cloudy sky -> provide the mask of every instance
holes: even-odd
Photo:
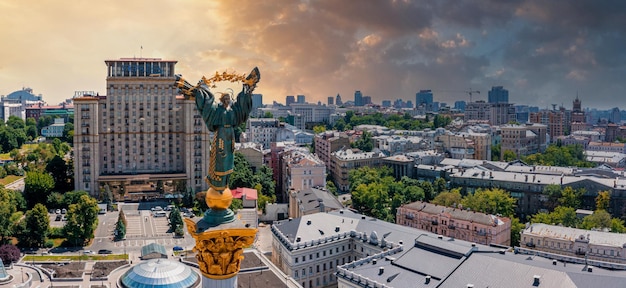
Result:
[[[378,103],[385,99],[402,99],[415,101],[415,93],[421,89],[433,89],[436,101],[451,103],[470,99],[464,91],[471,89],[482,91],[474,100],[485,99],[491,86],[503,86],[510,91],[510,102],[546,107],[553,103],[571,108],[572,101],[578,93],[584,107],[609,108],[617,106],[626,110],[626,1],[556,1],[534,0],[481,1],[449,0],[426,1],[378,0],[307,0],[141,1],[127,0],[71,1],[0,0],[0,95],[6,95],[23,87],[30,87],[49,103],[55,104],[81,90],[95,91],[105,94],[105,60],[126,57],[156,57],[178,61],[177,71],[190,80],[222,70],[246,72],[257,65],[263,78],[256,92],[263,94],[265,104],[274,100],[284,103],[286,95],[305,94],[308,102],[326,101],[327,97],[340,94],[345,101],[353,99],[354,91],[360,90]]]

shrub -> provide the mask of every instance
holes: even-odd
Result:
[[[0,247],[0,259],[2,259],[2,262],[6,264],[13,263],[11,262],[16,262],[20,257],[20,249],[15,246],[10,244],[6,244],[1,246]]]

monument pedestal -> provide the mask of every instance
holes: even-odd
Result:
[[[196,242],[194,249],[200,270],[203,276],[202,288],[237,288],[237,277],[243,257],[243,250],[254,242],[257,230],[253,228],[247,228],[245,224],[235,217],[234,213],[227,208],[232,200],[232,195],[227,188],[222,194],[212,188],[207,193],[206,199],[209,209],[201,220],[196,222],[188,218],[184,219],[188,230]]]

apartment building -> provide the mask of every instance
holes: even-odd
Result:
[[[246,125],[246,137],[248,142],[260,143],[263,145],[263,149],[269,149],[271,143],[276,141],[276,132],[280,127],[280,123],[278,119],[268,118],[249,118]]]
[[[459,133],[449,133],[437,136],[436,140],[439,152],[448,154],[450,158],[457,159],[466,159],[491,160],[491,146],[492,142],[490,133],[476,133],[472,132],[468,133],[463,132]]]
[[[345,132],[333,131],[326,131],[315,135],[314,141],[315,153],[324,163],[329,171],[330,169],[330,154],[344,147],[350,147],[350,140],[348,136]]]
[[[501,159],[503,156],[505,151],[512,151],[519,157],[541,152],[545,151],[547,147],[546,138],[546,126],[539,124],[529,124],[523,125],[508,124],[500,126],[501,134]]]
[[[315,188],[309,188],[301,190],[291,190],[289,194],[289,217],[294,218],[298,218],[307,215],[317,213],[323,213],[343,209],[343,206],[335,196],[326,190]]]
[[[592,260],[626,264],[626,248],[623,243],[626,243],[626,234],[587,230],[540,223],[534,223],[527,226],[521,233],[520,247],[528,249],[579,258],[582,263],[587,260]]]
[[[283,188],[286,192],[291,190],[300,191],[315,187],[320,187],[324,188],[326,185],[326,166],[315,154],[311,154],[307,149],[291,149],[282,153],[281,158]]]
[[[565,135],[566,131],[569,133],[570,125],[571,122],[567,122],[567,120],[569,113],[563,109],[559,110],[553,109],[555,110],[542,110],[538,112],[534,113],[530,113],[529,120],[532,123],[537,123],[542,124],[547,126],[547,132],[550,137],[550,141],[552,142],[556,141],[557,137]]]
[[[501,125],[509,123],[516,120],[515,107],[510,103],[486,103],[485,101],[467,102],[465,109],[464,119],[466,122],[479,121],[488,121],[492,125]]]
[[[374,167],[379,167],[382,162],[381,160],[385,157],[384,153],[377,150],[370,152],[364,152],[347,148],[345,148],[331,153],[331,173],[334,180],[335,184],[339,191],[344,192],[349,192],[349,171],[365,166]]]
[[[248,162],[254,174],[264,165],[264,152],[261,144],[249,142],[243,143],[235,143],[235,151],[241,153]]]
[[[117,60],[105,60],[107,96],[84,95],[74,98],[75,112],[74,125],[75,129],[74,140],[75,189],[88,191],[92,195],[98,197],[101,189],[107,184],[117,200],[139,200],[160,197],[166,193],[196,192],[208,189],[205,179],[209,157],[209,134],[201,117],[197,112],[194,102],[179,96],[175,84],[175,66],[177,61],[154,58],[122,58]]]
[[[465,210],[461,207],[449,207],[419,201],[403,205],[397,209],[396,224],[415,228],[452,238],[486,245],[493,244],[510,246],[511,221],[509,218],[486,214],[474,211]]]

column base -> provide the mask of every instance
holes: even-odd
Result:
[[[203,276],[202,277],[202,288],[237,288],[237,278],[238,278],[235,274],[235,276],[230,278],[217,280],[218,279],[213,279]]]

